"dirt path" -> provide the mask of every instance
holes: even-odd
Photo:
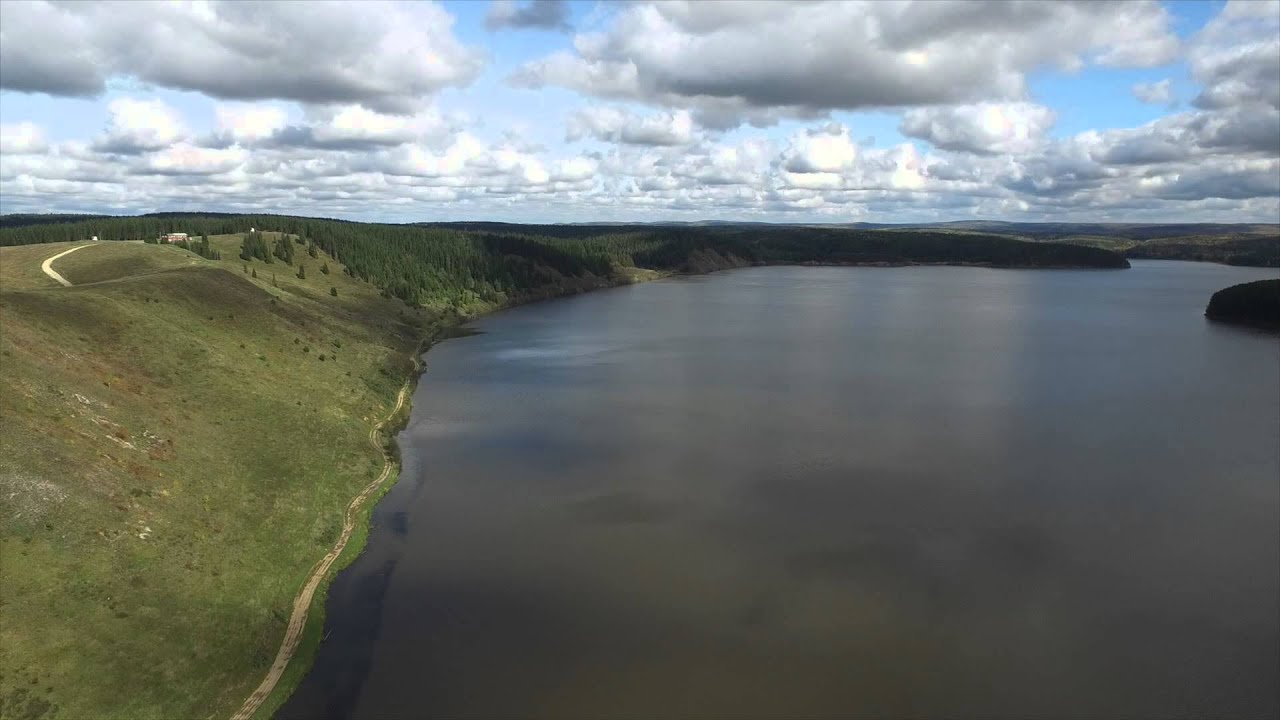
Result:
[[[52,263],[59,258],[86,247],[90,247],[93,243],[76,246],[55,255],[43,261],[41,265],[41,270],[47,275],[62,285],[68,287],[72,285],[67,279],[57,272],[52,269]]]
[[[332,565],[344,550],[355,527],[357,514],[367,500],[377,491],[393,470],[394,466],[391,457],[384,455],[384,466],[380,474],[353,499],[347,507],[341,533],[334,545],[315,567],[295,599],[292,612],[283,640],[273,664],[261,683],[231,720],[247,720],[253,716],[274,689],[297,649],[302,633],[307,621],[313,596]],[[395,416],[402,407],[410,387],[411,380],[407,380],[398,394],[395,405],[386,418],[374,425],[369,434],[369,443],[381,451],[380,437],[383,426]],[[414,373],[418,370],[416,355],[414,361]]]

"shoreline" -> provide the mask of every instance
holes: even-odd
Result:
[[[370,483],[366,490],[352,499],[347,512],[353,514],[351,531],[336,542],[341,548],[319,575],[306,606],[297,606],[298,599],[308,590],[317,574],[314,569],[295,597],[294,614],[302,612],[302,624],[275,680],[264,692],[261,686],[250,694],[241,708],[231,716],[232,720],[269,719],[288,699],[312,667],[325,624],[329,588],[335,578],[363,554],[372,528],[371,521],[373,509],[399,481],[401,466],[399,450],[395,437],[407,426],[412,410],[412,397],[427,365],[421,359],[434,345],[467,320],[456,313],[445,313],[410,353],[412,367],[397,395],[400,400],[386,417],[371,428],[370,438],[382,451],[387,474]],[[282,650],[291,641],[287,628],[281,643]],[[280,661],[278,658],[268,670],[268,678]],[[327,554],[312,567],[317,568],[326,560]]]

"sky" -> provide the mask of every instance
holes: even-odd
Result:
[[[57,2],[0,1],[0,212],[134,213],[183,210],[283,213],[372,221],[491,220],[540,223],[709,219],[784,222],[920,222],[954,220],[1125,222],[1280,222],[1280,0],[943,2],[765,0],[405,2]]]

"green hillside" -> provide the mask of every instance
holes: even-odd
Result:
[[[371,421],[385,411],[409,371],[411,352],[440,317],[382,297],[377,289],[344,274],[340,263],[327,259],[335,271],[302,279],[255,262],[256,280],[236,261],[210,262],[173,247],[103,243],[66,256],[55,267],[78,286],[59,288],[38,270],[40,261],[63,248],[42,245],[0,249],[0,417],[0,547],[4,577],[0,602],[0,715],[6,718],[177,718],[226,716],[242,702],[276,652],[290,603],[308,569],[332,540],[345,505],[381,468],[381,455],[366,443]],[[238,239],[225,239],[226,257],[234,257]]]

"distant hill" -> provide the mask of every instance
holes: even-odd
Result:
[[[1164,238],[1143,242],[1124,249],[1119,249],[1126,257],[1138,259],[1169,259],[1214,262],[1231,265],[1266,267],[1280,267],[1280,236],[1257,236],[1253,237],[1232,237],[1224,239],[1208,238]]]
[[[857,227],[890,228],[895,227],[922,227],[942,229],[967,230],[1020,235],[1042,239],[1065,238],[1076,236],[1090,236],[1120,238],[1140,241],[1158,238],[1212,236],[1231,236],[1236,237],[1265,235],[1280,236],[1280,224],[1231,224],[1195,223],[1171,224],[1081,223],[1058,223],[1044,222],[1032,223],[989,221],[953,221],[915,225],[895,225],[860,223],[851,225]]]
[[[1280,279],[1272,279],[1241,284],[1229,287],[1214,293],[1207,306],[1205,316],[1213,320],[1280,330]]]

